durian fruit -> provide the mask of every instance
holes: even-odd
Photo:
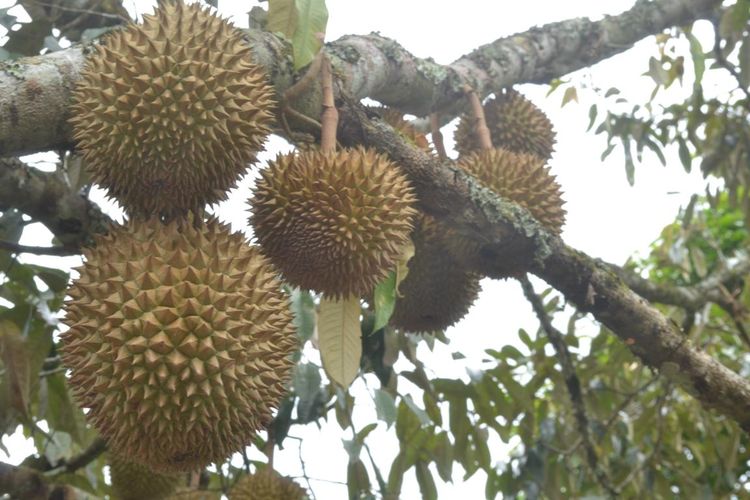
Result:
[[[300,486],[290,478],[282,476],[272,469],[267,468],[253,474],[247,475],[238,481],[229,494],[229,500],[303,500],[307,498],[307,493],[305,489]]]
[[[65,322],[70,328],[61,335],[63,361],[71,372],[69,383],[80,406],[88,409],[87,418],[107,440],[112,452],[161,472],[196,470],[211,462],[220,461],[247,444],[255,434],[272,420],[272,412],[284,395],[293,364],[291,357],[298,345],[287,303],[274,269],[255,247],[248,245],[241,233],[232,233],[227,226],[210,219],[199,228],[195,222],[162,224],[151,218],[112,229],[108,235],[95,237],[96,246],[84,250],[85,262],[68,291]]]
[[[109,458],[110,472],[112,484],[112,490],[115,499],[124,500],[138,500],[149,499],[156,500],[166,498],[175,491],[180,482],[180,476],[173,474],[164,474],[153,471],[148,467],[112,454]]]
[[[155,14],[144,16],[143,25],[132,24],[107,36],[105,43],[94,47],[94,52],[87,60],[79,84],[73,93],[72,118],[73,133],[92,180],[105,188],[132,214],[141,216],[162,215],[169,217],[225,199],[227,192],[255,159],[269,131],[273,105],[272,90],[259,66],[251,62],[251,52],[240,32],[196,3],[188,5],[167,0],[161,3]]]
[[[334,298],[365,295],[393,269],[409,236],[416,211],[412,207],[415,197],[407,179],[388,158],[372,150],[359,147],[330,153],[309,150],[279,156],[262,171],[252,199],[250,220],[256,237],[264,253],[281,271],[288,282],[302,288],[316,290]]]
[[[221,500],[221,494],[217,492],[197,489],[180,489],[172,495],[168,497],[168,500]]]
[[[505,91],[486,101],[483,107],[487,126],[490,132],[494,146],[519,153],[526,153],[533,154],[545,160],[549,160],[554,149],[555,135],[551,122],[541,109],[537,107],[522,95],[513,89],[505,89]],[[474,131],[474,120],[467,116],[463,116],[454,134],[455,148],[462,156],[481,149]]]
[[[416,129],[412,124],[405,120],[402,113],[396,109],[388,107],[370,107],[370,109],[377,113],[381,118],[398,132],[406,139],[413,144],[426,152],[431,152],[430,144],[425,134]]]
[[[550,231],[556,234],[560,233],[565,220],[564,200],[562,200],[560,187],[546,165],[546,160],[532,154],[518,153],[499,148],[472,153],[458,160],[458,167],[474,176],[486,186],[507,200],[512,201],[526,208],[534,218]]]
[[[464,317],[478,296],[480,289],[480,275],[461,266],[448,251],[445,244],[451,233],[433,218],[423,214],[419,228],[414,232],[415,253],[408,263],[408,273],[399,286],[395,308],[391,320],[392,325],[403,330],[413,332],[432,332],[442,330],[454,324]]]

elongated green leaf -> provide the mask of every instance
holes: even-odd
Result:
[[[360,303],[358,298],[351,297],[346,299],[336,301],[322,298],[320,305],[319,328],[319,346],[323,366],[330,379],[346,389],[352,382],[358,373],[362,351],[360,325]]]
[[[295,69],[302,68],[311,62],[322,46],[328,18],[328,12],[324,0],[271,0],[269,3],[268,30],[283,34],[292,44]]]
[[[323,398],[321,391],[321,386],[322,380],[318,366],[308,363],[301,363],[295,366],[292,382],[294,391],[298,398],[297,409],[298,419],[303,422],[314,420],[318,417],[318,408]]]
[[[697,38],[690,32],[685,32],[689,42],[691,55],[694,63],[695,81],[695,85],[700,85],[705,71],[705,57],[703,49]]]
[[[349,495],[349,498],[361,498],[362,493],[369,493],[371,487],[368,473],[364,464],[358,457],[355,461],[350,460],[347,467],[347,483]]]
[[[377,415],[379,419],[386,423],[389,428],[395,422],[397,413],[395,402],[394,398],[387,392],[383,390],[376,389],[374,397]]]
[[[315,306],[312,295],[307,291],[297,288],[292,291],[291,296],[291,308],[294,315],[294,325],[296,326],[298,336],[303,343],[313,337],[315,326]]]
[[[419,460],[416,465],[416,473],[417,481],[419,485],[423,500],[437,500],[438,496],[437,489],[434,479],[427,463]]]
[[[373,296],[375,315],[372,331],[372,333],[386,326],[395,308],[396,296],[396,271],[392,271],[386,279],[379,283],[375,288]]]
[[[747,32],[743,37],[741,46],[739,52],[740,83],[746,88],[750,87],[750,32]]]
[[[6,382],[5,387],[8,392],[7,399],[10,407],[23,416],[28,416],[31,380],[31,371],[24,339],[17,325],[10,321],[4,319],[0,324],[0,355],[5,371]]]

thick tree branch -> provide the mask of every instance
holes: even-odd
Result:
[[[707,16],[713,8],[721,4],[721,0],[639,0],[633,8],[619,15],[596,21],[581,18],[550,24],[485,45],[447,66],[414,57],[394,41],[375,34],[363,36],[347,36],[327,45],[326,50],[340,79],[343,90],[357,98],[370,97],[418,116],[425,116],[434,111],[441,111],[441,119],[448,120],[464,109],[462,85],[469,84],[482,96],[512,84],[527,82],[545,82],[629,49],[635,42],[669,27]],[[87,47],[83,45],[42,56],[0,64],[0,155],[11,155],[71,146],[70,128],[67,124],[70,91],[77,81]],[[279,95],[294,83],[295,76],[289,54],[290,47],[270,33],[248,30],[247,37],[254,50],[256,61],[265,67]],[[298,111],[317,117],[321,104],[319,95],[307,95],[293,103]]]
[[[700,401],[705,407],[714,409],[738,422],[746,432],[750,432],[750,383],[698,349],[685,337],[677,326],[629,288],[607,265],[569,247],[560,239],[548,233],[521,208],[496,197],[480,186],[475,179],[411,146],[382,121],[367,118],[358,102],[349,99],[341,108],[341,141],[362,143],[385,152],[403,168],[413,183],[423,210],[451,224],[459,234],[483,245],[478,261],[467,263],[479,268],[484,274],[518,275],[519,269],[528,269],[558,290],[583,312],[589,312],[618,336],[644,363],[670,378]]]
[[[91,234],[105,231],[109,218],[101,212],[99,208],[83,196],[73,191],[63,178],[55,173],[43,172],[27,165],[15,158],[0,158],[0,212],[12,207],[18,209],[48,227],[65,248],[76,248],[89,239]]]

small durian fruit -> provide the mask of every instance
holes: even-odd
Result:
[[[458,160],[458,167],[474,176],[483,184],[505,199],[516,203],[527,209],[534,218],[554,234],[559,234],[565,221],[564,201],[562,200],[560,187],[548,168],[544,159],[532,154],[516,153],[500,148],[496,148],[471,154]]]
[[[279,156],[261,171],[251,203],[250,222],[263,252],[280,270],[288,282],[299,287],[319,291],[330,297],[365,296],[393,269],[401,254],[402,247],[408,241],[416,211],[413,207],[415,196],[407,179],[387,157],[372,150],[359,147],[330,153],[309,150]]]
[[[307,498],[307,491],[290,478],[282,476],[272,469],[266,468],[258,472],[245,476],[237,482],[228,495],[229,500],[303,500]]]
[[[166,498],[175,491],[180,482],[180,476],[175,474],[164,474],[152,471],[149,467],[125,459],[117,455],[111,454],[109,458],[110,472],[114,498],[120,500],[136,500],[149,499],[156,500]]]
[[[202,7],[199,2],[188,5],[167,0],[161,3],[154,14],[144,16],[142,25],[132,24],[109,35],[87,60],[78,85],[73,93],[72,118],[73,134],[92,180],[108,190],[130,214],[140,216],[160,215],[170,217],[222,200],[261,150],[273,118],[274,100],[261,67],[251,62],[252,54],[240,31]]]
[[[221,500],[221,494],[217,492],[197,489],[185,489],[187,488],[179,490],[172,495],[168,497],[168,500]]]
[[[431,152],[430,144],[425,134],[417,130],[412,124],[405,120],[402,113],[396,109],[388,107],[370,107],[370,109],[376,113],[387,123],[403,136],[403,137],[416,146],[426,152]]]
[[[255,247],[249,245],[241,233],[234,233],[212,218],[198,227],[195,221],[165,224],[151,219],[113,228],[107,236],[95,236],[95,247],[84,249],[85,263],[78,270],[80,277],[69,287],[64,321],[70,328],[61,335],[63,361],[71,372],[69,382],[79,406],[88,409],[87,418],[100,432],[112,452],[161,472],[195,471],[211,462],[221,461],[250,442],[255,434],[272,420],[272,412],[284,395],[293,364],[292,355],[297,346],[292,317],[275,270]]]
[[[415,255],[408,261],[408,273],[399,286],[395,307],[390,324],[400,329],[411,332],[432,332],[442,330],[454,324],[464,317],[478,296],[480,289],[480,275],[465,268],[459,264],[445,246],[445,241],[451,233],[444,228],[434,218],[423,214],[419,226],[414,233]]]
[[[485,119],[494,146],[515,152],[533,154],[545,160],[549,160],[554,149],[555,135],[552,125],[545,113],[522,95],[513,89],[505,89],[503,92],[487,100],[484,106]],[[481,149],[474,131],[474,120],[467,116],[463,116],[458,125],[454,135],[456,149],[462,156]]]

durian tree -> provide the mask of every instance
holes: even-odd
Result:
[[[37,449],[17,465],[0,462],[0,494],[15,498],[314,498],[319,484],[307,473],[300,443],[300,474],[288,467],[289,449],[333,424],[347,432],[314,452],[317,462],[336,452],[349,457],[336,498],[399,498],[414,483],[424,498],[440,498],[446,483],[483,478],[486,497],[677,497],[742,498],[748,494],[750,403],[747,271],[750,78],[750,1],[639,0],[626,12],[596,21],[582,18],[546,25],[480,46],[448,66],[417,57],[379,33],[323,42],[327,13],[323,0],[270,0],[250,11],[250,28],[239,30],[221,17],[222,5],[163,1],[154,13],[131,20],[126,1],[19,1],[31,21],[18,24],[14,10],[0,9],[0,22],[9,32],[0,52],[0,422],[3,435],[24,433]],[[548,85],[552,97],[589,105],[590,130],[608,141],[600,157],[621,153],[631,185],[650,158],[700,169],[710,189],[690,201],[663,230],[647,254],[614,266],[565,244],[565,192],[547,166],[555,147],[555,125],[514,85]],[[465,315],[485,278],[517,281],[539,323],[537,332],[519,331],[516,346],[486,338],[486,360],[466,377],[435,376],[427,351],[464,332],[446,329]],[[627,102],[617,88],[600,89],[572,73],[625,51],[648,37],[658,54],[636,69],[652,79],[654,91],[644,102]],[[253,191],[245,193],[252,240],[214,217],[213,208],[247,172],[258,173]],[[269,133],[287,141],[293,151],[259,163],[257,158]],[[93,186],[121,204],[127,218],[117,221],[91,199]],[[38,222],[54,235],[49,246],[19,244]],[[53,171],[34,167],[24,155],[50,151],[57,163]],[[703,46],[693,27],[706,20],[713,24],[713,47]],[[442,135],[455,129],[455,151],[446,152]],[[46,265],[31,262],[33,254],[55,257]],[[660,98],[679,87],[678,97],[665,106]]]

